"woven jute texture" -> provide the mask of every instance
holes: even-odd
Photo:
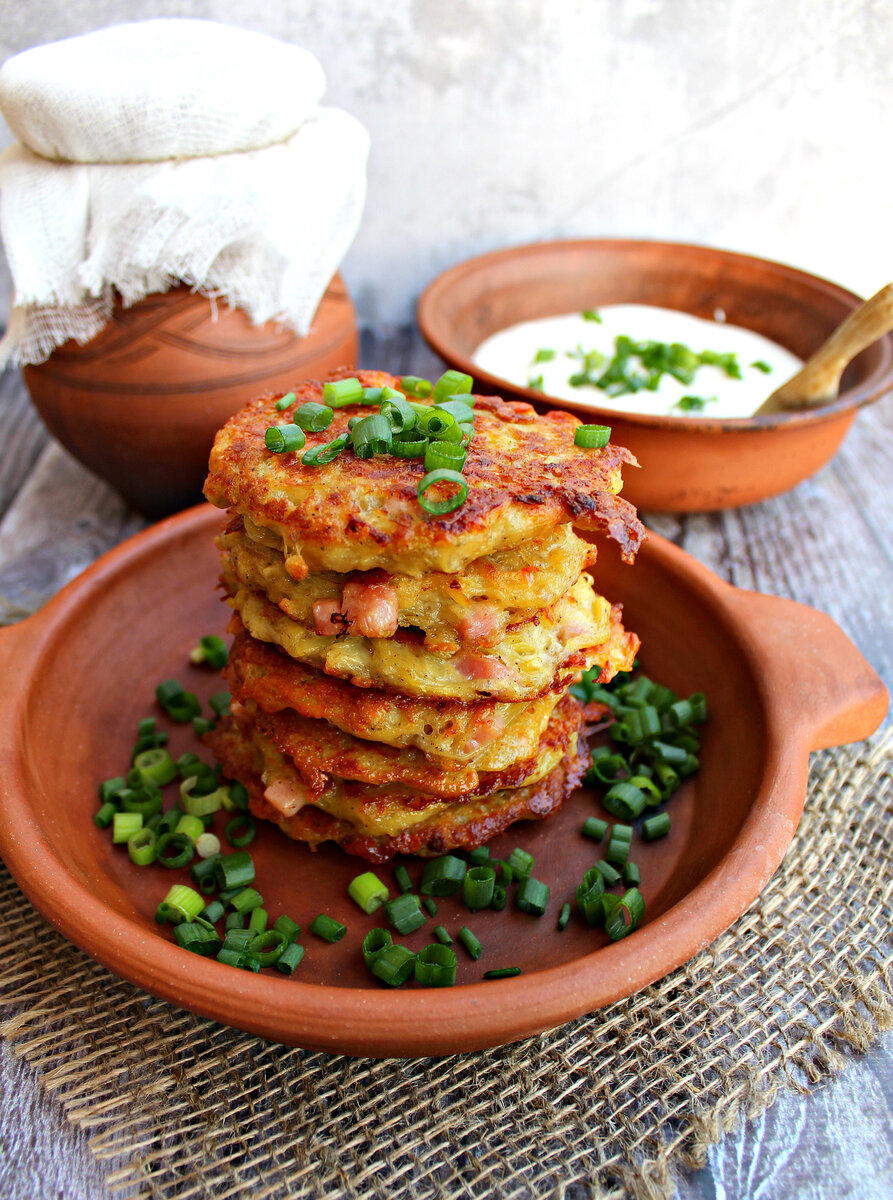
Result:
[[[707,950],[651,988],[564,1027],[503,1049],[442,1059],[388,1061],[354,1060],[274,1045],[194,1017],[120,982],[48,929],[4,873],[0,877],[5,1034],[60,1098],[70,1120],[89,1131],[95,1155],[118,1163],[109,1182],[125,1196],[158,1198],[401,1197],[670,1197],[677,1169],[702,1164],[708,1146],[739,1119],[770,1103],[781,1085],[805,1091],[835,1072],[893,1021],[891,916],[893,905],[893,740],[820,754],[812,763],[810,794],[797,836],[780,870],[748,912]]]

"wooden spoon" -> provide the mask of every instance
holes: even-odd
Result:
[[[799,371],[772,393],[753,415],[757,416],[818,406],[830,402],[836,398],[842,373],[850,361],[864,349],[893,328],[893,284],[888,284],[850,314],[816,352],[812,354]]]

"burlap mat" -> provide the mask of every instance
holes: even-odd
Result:
[[[88,1130],[95,1155],[127,1164],[111,1173],[111,1186],[133,1197],[386,1197],[568,1196],[665,1198],[673,1195],[673,1170],[703,1164],[707,1147],[740,1118],[770,1104],[780,1085],[808,1091],[893,1024],[891,915],[893,906],[893,738],[881,745],[853,747],[815,756],[804,819],[784,863],[762,896],[730,930],[683,968],[624,1002],[521,1044],[478,1054],[415,1061],[354,1060],[274,1045],[194,1017],[123,984],[56,935],[26,903],[4,870],[0,875],[5,1021],[2,1031],[57,1094],[71,1122]]]

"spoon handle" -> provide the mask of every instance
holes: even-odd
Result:
[[[813,355],[808,359],[800,370],[771,394],[754,415],[758,415],[814,407],[836,398],[842,373],[849,362],[859,353],[893,328],[893,284],[888,284],[850,314]]]

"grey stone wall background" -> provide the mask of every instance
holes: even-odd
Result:
[[[890,280],[893,113],[893,7],[888,0],[316,0],[0,0],[0,56],[112,23],[161,15],[205,17],[264,31],[302,45],[318,55],[329,77],[327,101],[350,110],[369,128],[372,144],[366,219],[343,269],[364,320],[392,321],[410,318],[417,293],[439,270],[468,255],[532,239],[566,236],[628,235],[700,241],[784,259],[867,293]]]

